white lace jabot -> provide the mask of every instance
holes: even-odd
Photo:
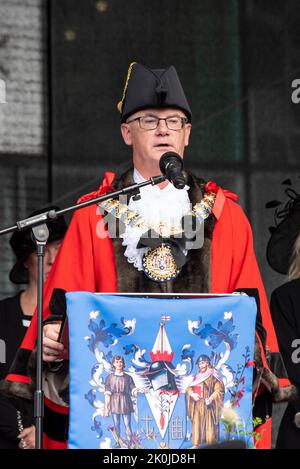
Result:
[[[128,205],[129,209],[137,211],[146,221],[150,225],[157,225],[161,220],[168,225],[180,225],[181,218],[190,211],[190,202],[187,190],[190,188],[187,186],[181,190],[176,189],[170,182],[165,188],[161,189],[157,186],[149,185],[140,189],[141,200],[134,201],[131,197]],[[121,236],[123,240],[122,245],[126,246],[125,255],[129,263],[133,263],[138,270],[143,270],[142,265],[142,260],[143,256],[150,248],[145,248],[137,249],[138,241],[145,230],[131,227],[127,225],[125,231]],[[134,168],[133,178],[136,183],[145,181],[141,174]]]

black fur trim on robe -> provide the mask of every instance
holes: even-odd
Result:
[[[212,234],[216,219],[212,213],[205,221],[204,236],[204,243],[202,248],[189,251],[190,259],[183,267],[179,275],[176,279],[163,283],[152,281],[145,275],[143,271],[138,271],[133,265],[128,262],[127,258],[124,254],[126,247],[122,245],[122,238],[116,237],[112,238],[116,263],[117,279],[117,288],[118,292],[174,293],[206,293],[210,292],[211,286],[211,244]],[[194,205],[202,200],[203,196],[203,189],[204,185],[191,174],[185,173],[187,184],[190,188],[188,192],[191,204]],[[134,184],[133,175],[133,171],[131,168],[118,179],[115,184],[116,190]],[[119,232],[124,228],[124,224],[118,220],[117,221]]]

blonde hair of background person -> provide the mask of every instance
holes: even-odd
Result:
[[[290,267],[288,273],[289,280],[294,280],[300,278],[300,232],[297,237],[293,248],[292,259]]]

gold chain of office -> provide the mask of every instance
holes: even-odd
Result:
[[[119,200],[115,199],[108,199],[99,203],[100,207],[128,226],[146,231],[150,229],[154,230],[161,236],[165,238],[183,233],[182,226],[169,226],[166,222],[162,220],[156,225],[151,225],[145,221],[144,217],[138,214],[136,210],[129,209],[127,204],[121,204]],[[201,224],[211,213],[215,204],[216,193],[208,190],[204,195],[201,201],[195,204],[192,209],[188,214],[196,217]]]
[[[126,225],[134,228],[141,229],[145,232],[149,230],[153,230],[163,238],[169,238],[173,236],[182,234],[184,231],[181,226],[169,226],[166,222],[162,220],[156,225],[151,225],[145,221],[144,217],[138,214],[136,210],[130,210],[126,204],[122,204],[116,199],[109,199],[99,203],[100,207],[113,216],[121,221]],[[144,272],[151,280],[158,282],[163,282],[175,279],[179,274],[181,269],[179,269],[172,253],[171,245],[166,241],[159,246],[150,250],[144,255],[142,263]],[[216,196],[216,192],[208,191],[200,202],[195,204],[192,209],[188,214],[194,216],[201,224],[210,215],[214,206]]]

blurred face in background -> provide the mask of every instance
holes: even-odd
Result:
[[[49,274],[54,262],[62,242],[62,240],[56,240],[58,241],[51,242],[46,245],[45,252],[45,256],[43,260],[44,272],[44,282],[45,282]],[[32,252],[28,257],[24,264],[28,271],[29,279],[29,283],[33,283],[37,284],[38,266],[38,261],[37,256],[35,252]]]

